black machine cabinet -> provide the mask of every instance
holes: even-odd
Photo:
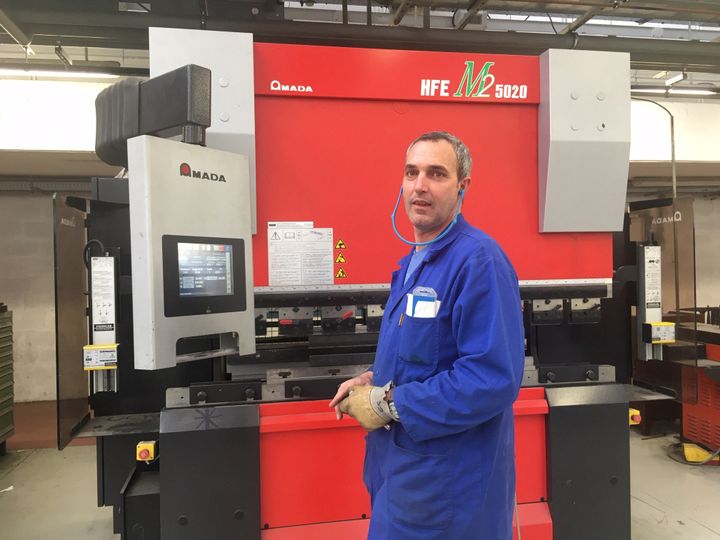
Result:
[[[550,508],[552,516],[554,540],[628,540],[630,536],[630,471],[628,421],[628,397],[624,385],[598,385],[545,389],[550,412],[547,419],[548,469]]]
[[[162,496],[160,500],[161,540],[196,540],[202,538],[217,540],[260,540],[260,479],[259,412],[257,405],[226,405],[162,410],[160,421],[160,445],[162,453]]]

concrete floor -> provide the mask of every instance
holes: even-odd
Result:
[[[4,540],[118,540],[112,533],[112,516],[110,508],[96,508],[95,447],[70,447],[62,452],[46,449],[10,452],[0,459],[0,529]],[[720,491],[720,467],[692,467],[673,462],[666,456],[664,448],[675,440],[671,435],[645,440],[634,430],[631,434],[632,540],[720,540],[720,514],[717,510],[717,502]],[[3,491],[12,486],[13,490]]]
[[[720,466],[694,467],[675,462],[666,455],[665,447],[677,441],[672,435],[659,438],[644,440],[638,432],[631,431],[631,441],[632,540],[720,540],[720,513],[717,508],[720,495]]]
[[[52,449],[9,451],[6,456],[0,457],[0,537],[6,540],[117,540],[112,531],[112,508],[97,508],[96,481],[96,463],[95,446],[67,447],[63,452]]]

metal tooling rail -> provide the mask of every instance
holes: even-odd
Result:
[[[389,294],[389,284],[369,284],[365,285],[334,285],[307,287],[296,286],[274,287],[255,287],[255,308],[270,308],[282,306],[312,306],[385,304]],[[520,293],[523,300],[554,298],[606,298],[612,296],[612,279],[569,279],[567,280],[537,280],[520,282]]]

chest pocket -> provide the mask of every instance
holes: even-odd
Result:
[[[429,376],[436,369],[438,362],[438,318],[421,318],[405,316],[400,331],[398,355],[408,373],[412,377]]]

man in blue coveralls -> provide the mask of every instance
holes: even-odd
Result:
[[[413,250],[400,261],[400,267],[392,276],[391,292],[384,313],[374,365],[367,372],[342,384],[330,404],[341,418],[343,413],[353,416],[368,432],[363,478],[371,496],[372,512],[368,538],[372,540],[511,540],[515,487],[513,405],[519,390],[524,364],[523,326],[517,276],[506,255],[492,238],[466,222],[460,212],[462,200],[470,184],[471,155],[463,142],[447,132],[430,132],[415,139],[407,151],[401,195],[414,234]]]

